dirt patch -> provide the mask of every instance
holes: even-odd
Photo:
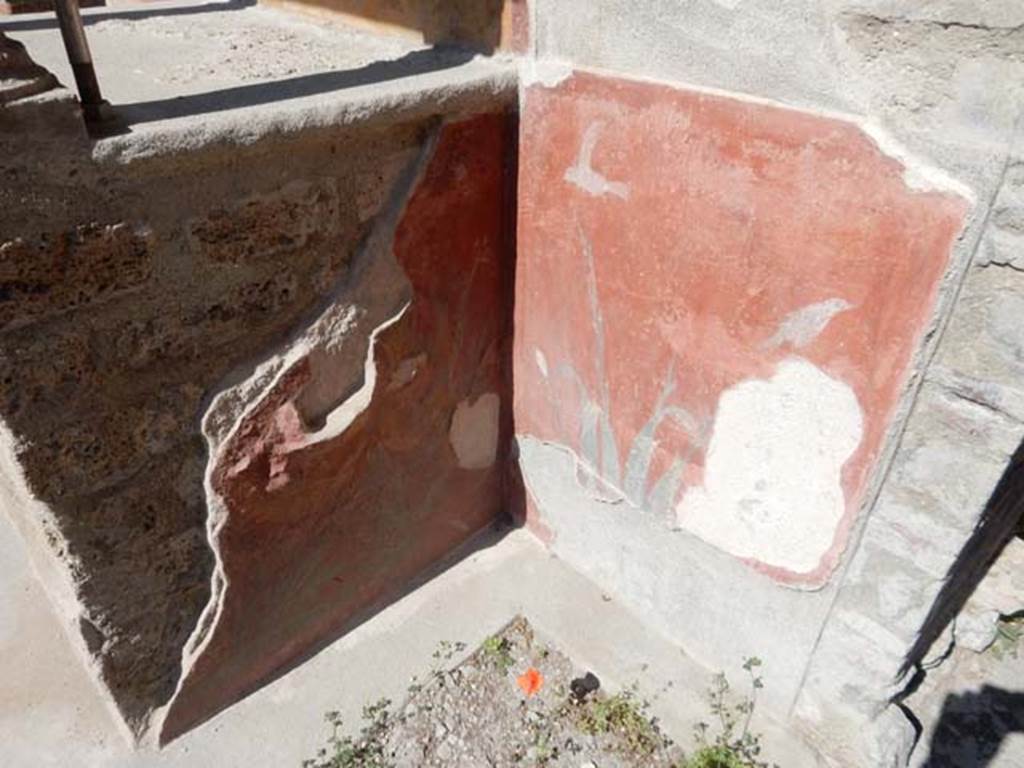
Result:
[[[527,621],[520,617],[487,641],[467,659],[450,670],[442,667],[465,649],[461,644],[443,644],[435,655],[435,669],[424,680],[413,680],[407,702],[395,708],[386,700],[366,707],[363,728],[358,737],[342,737],[343,726],[333,713],[327,717],[335,726],[335,735],[317,759],[305,762],[306,768],[428,768],[530,766],[589,768],[671,767],[682,764],[683,754],[661,731],[656,720],[647,713],[647,705],[630,689],[611,695],[603,690],[597,677],[575,667],[567,657],[535,635]]]

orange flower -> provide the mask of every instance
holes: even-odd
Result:
[[[517,677],[517,683],[527,697],[531,697],[535,694],[542,688],[544,681],[543,675],[535,667],[530,667],[525,673]]]

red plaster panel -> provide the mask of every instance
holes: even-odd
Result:
[[[369,406],[342,435],[311,445],[293,403],[311,375],[307,358],[294,365],[246,418],[222,452],[212,472],[212,486],[225,503],[228,516],[218,539],[228,586],[214,631],[172,706],[162,737],[166,742],[248,693],[337,635],[367,611],[396,594],[412,578],[497,517],[502,508],[504,454],[488,469],[460,469],[448,437],[452,416],[458,402],[494,391],[508,398],[506,362],[508,241],[506,163],[510,148],[507,116],[493,114],[446,126],[425,175],[407,207],[396,234],[394,252],[412,284],[414,300],[399,320],[380,334],[376,347],[377,384]],[[387,386],[401,362],[415,358],[424,362],[403,386]],[[507,444],[507,428],[498,445]]]
[[[705,456],[722,393],[743,381],[770,379],[782,359],[799,357],[852,389],[864,419],[861,441],[842,467],[841,488],[846,510],[816,568],[802,573],[751,561],[781,581],[821,583],[837,564],[888,425],[968,205],[956,195],[907,188],[901,163],[885,155],[855,124],[816,115],[663,86],[578,74],[554,88],[530,87],[521,124],[515,363],[516,432],[567,446],[635,503],[646,504],[655,483],[679,458],[682,481],[672,499],[673,506],[704,481]],[[802,344],[778,339],[779,328],[795,310],[831,300],[849,305]],[[653,427],[655,449],[638,488],[628,488],[627,460],[657,407],[673,412]]]

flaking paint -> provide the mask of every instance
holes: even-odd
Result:
[[[721,397],[745,382],[770,382],[782,362],[796,354],[829,382],[848,389],[862,417],[861,429],[848,417],[844,433],[860,435],[837,469],[841,509],[812,506],[765,532],[798,551],[752,552],[729,540],[717,543],[778,580],[795,584],[822,584],[839,560],[933,301],[969,203],[953,193],[908,188],[903,167],[853,122],[707,93],[578,72],[555,86],[527,88],[521,137],[517,287],[516,432],[568,448],[594,476],[582,482],[605,495],[611,487],[638,509],[653,510],[667,528],[678,522],[676,511],[690,492],[708,493],[708,448],[719,427]],[[582,168],[629,189],[627,197],[578,184]],[[813,542],[791,535],[803,514],[817,522]],[[803,470],[795,448],[787,468],[795,476]],[[794,427],[787,440],[799,440],[811,424]],[[723,522],[737,511],[718,509]]]

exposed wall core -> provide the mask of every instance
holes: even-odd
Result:
[[[862,413],[851,389],[801,358],[785,358],[768,380],[744,380],[721,394],[708,446],[703,483],[684,494],[676,507],[677,524],[731,554],[793,572],[811,572],[831,545],[846,508],[840,470],[859,445],[863,434]]]
[[[402,119],[359,120],[328,130],[274,130],[256,140],[197,143],[190,151],[166,143],[148,159],[103,160],[95,150],[66,91],[33,99],[21,94],[0,112],[0,429],[2,506],[38,551],[62,617],[135,739],[160,731],[169,705],[166,734],[174,735],[231,703],[380,601],[494,519],[503,507],[501,476],[508,429],[509,168],[513,137],[501,96],[490,90],[478,100],[486,116],[440,129],[439,107],[410,105]],[[461,431],[462,461],[449,440],[452,417],[463,400],[486,405]]]
[[[119,708],[134,730],[145,731],[153,709],[166,703],[175,690],[183,648],[209,598],[213,557],[207,541],[204,477],[207,449],[199,428],[207,397],[229,372],[287,334],[349,271],[352,256],[392,184],[394,161],[419,145],[422,126],[406,125],[380,131],[353,132],[342,138],[268,142],[230,154],[213,147],[165,160],[108,166],[94,161],[73,111],[57,102],[37,118],[46,125],[18,124],[19,111],[0,114],[0,161],[6,182],[0,189],[0,419],[15,445],[27,488],[10,491],[30,496],[50,509],[47,536],[75,582],[81,604],[80,626]],[[272,161],[285,154],[291,171],[283,178]]]

